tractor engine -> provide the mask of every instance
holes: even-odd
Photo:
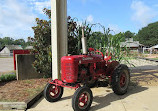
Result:
[[[61,58],[61,78],[63,82],[72,83],[80,82],[84,83],[89,81],[94,78],[93,77],[94,75],[97,76],[99,74],[103,74],[105,71],[105,61],[104,61],[102,56],[100,55],[73,55],[71,56],[65,56]]]

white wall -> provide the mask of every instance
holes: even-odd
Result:
[[[10,56],[10,50],[6,47],[0,52],[0,56]]]

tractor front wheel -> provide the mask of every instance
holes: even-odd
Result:
[[[52,102],[56,102],[57,101],[62,97],[63,93],[63,87],[59,86],[57,86],[53,84],[48,83],[45,87],[44,92],[44,96],[47,101]]]
[[[91,91],[89,87],[83,86],[85,87],[82,87],[78,88],[74,94],[73,98],[72,99],[72,106],[74,110],[75,111],[88,111],[92,103],[93,97],[92,91]]]
[[[111,82],[112,88],[115,94],[120,95],[122,95],[126,93],[129,85],[130,79],[130,74],[129,70],[127,66],[123,64],[119,65],[114,71],[112,77],[112,84]]]

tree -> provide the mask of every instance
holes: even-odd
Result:
[[[135,35],[136,34],[129,31],[126,31],[124,34],[125,38],[133,38]]]
[[[35,59],[36,59],[33,64],[34,67],[36,71],[43,74],[48,77],[51,76],[51,71],[52,73],[51,68],[52,68],[51,65],[52,60],[51,59],[51,45],[50,47],[51,43],[51,26],[50,15],[48,14],[49,10],[45,9],[44,8],[44,12],[49,18],[49,20],[42,20],[38,18],[36,18],[36,21],[37,25],[31,28],[34,30],[34,38],[30,39],[33,41],[32,44],[34,48],[33,52],[35,55]]]
[[[145,27],[140,30],[139,31],[137,37],[140,43],[145,45],[148,46],[152,46],[158,44],[158,22],[154,22],[156,23],[152,23]]]
[[[125,38],[125,33],[124,32],[120,32],[120,33],[113,35],[118,37],[121,38],[121,42],[124,42],[126,37]]]
[[[14,41],[14,45],[21,45],[24,49],[26,46],[26,44],[24,39],[18,39]]]
[[[13,45],[14,43],[14,39],[10,37],[4,37],[3,40],[3,44],[6,45]]]
[[[77,23],[76,24],[75,19],[72,19],[69,15],[67,19],[68,29],[68,52],[69,54],[73,54],[73,55],[78,53],[78,38],[77,40],[78,35],[78,31],[76,30],[78,30]]]
[[[88,41],[88,47],[92,47],[93,48],[98,49],[102,47],[106,47],[105,46],[107,43],[107,36],[101,32],[93,32],[90,37]]]

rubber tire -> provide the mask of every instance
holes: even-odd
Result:
[[[75,111],[88,111],[90,108],[93,100],[93,96],[92,92],[89,87],[85,86],[78,88],[75,92],[72,99],[72,106],[74,110]],[[87,107],[83,109],[80,109],[78,106],[78,100],[80,96],[84,91],[85,93],[85,91],[89,93],[90,95],[90,101]]]
[[[130,81],[130,72],[128,67],[127,66],[127,65],[122,64],[118,66],[114,71],[112,75],[112,84],[111,82],[112,88],[115,94],[119,95],[123,95],[127,92]],[[125,82],[127,82],[124,88],[121,88],[120,83],[120,79],[122,71],[125,71],[123,70],[127,71],[126,77],[127,81]]]
[[[61,99],[61,98],[63,94],[63,87],[59,86],[57,87],[61,88],[60,91],[60,93],[58,97],[57,98],[53,98],[49,95],[49,91],[50,87],[52,87],[53,84],[47,83],[47,85],[45,87],[44,92],[44,96],[47,101],[51,102],[55,102]]]

